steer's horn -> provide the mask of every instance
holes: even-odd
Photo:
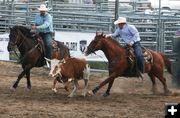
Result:
[[[65,59],[64,58],[61,60],[60,61],[59,63],[66,63]]]
[[[45,60],[50,62],[51,60],[45,57],[44,58]]]

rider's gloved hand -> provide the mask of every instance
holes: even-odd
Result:
[[[36,30],[37,26],[36,28],[36,25],[33,25],[31,26],[32,30]]]
[[[111,34],[106,34],[105,36],[106,38],[110,38],[111,36]]]

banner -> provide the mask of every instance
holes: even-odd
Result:
[[[97,51],[95,56],[95,54],[88,55],[90,56],[86,56],[85,57],[84,52],[89,44],[94,38],[95,37],[95,33],[90,33],[74,32],[68,32],[58,31],[56,32],[55,33],[55,40],[63,42],[65,45],[69,47],[71,56],[79,58],[85,58],[89,61],[98,61],[107,62],[107,60],[103,52],[101,51]]]
[[[0,36],[0,60],[9,60],[9,51],[8,53],[7,49],[9,38],[9,34],[3,34],[1,35]]]

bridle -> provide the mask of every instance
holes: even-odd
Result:
[[[19,40],[20,36],[18,35],[16,35],[15,39],[17,40],[14,42],[11,41],[10,43],[9,41],[10,45],[15,46],[16,45],[17,46],[18,45],[18,47],[17,48],[21,47],[21,46],[25,40],[25,38],[19,30],[18,33],[19,34],[21,35],[23,40],[21,41],[19,45],[18,44],[19,42]]]
[[[108,64],[103,58],[101,55],[97,55],[95,52],[95,50],[91,49],[93,48],[87,47],[90,52],[93,53],[102,59],[103,59],[103,61],[107,66]]]
[[[11,42],[13,41],[9,42],[10,45],[14,47],[16,44],[17,48],[20,48],[24,41],[25,41],[25,37],[21,34],[19,33],[21,33],[18,29],[18,34],[22,35],[23,36],[22,40],[23,39],[18,46],[18,41],[20,40],[17,40],[21,37],[18,35],[16,35],[15,40],[16,38],[15,42]],[[18,55],[16,50],[14,49],[13,51],[18,58],[20,59],[20,56]]]

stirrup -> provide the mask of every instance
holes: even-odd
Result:
[[[138,71],[139,77],[142,79],[140,80],[144,80],[144,76],[142,72],[140,71]]]

